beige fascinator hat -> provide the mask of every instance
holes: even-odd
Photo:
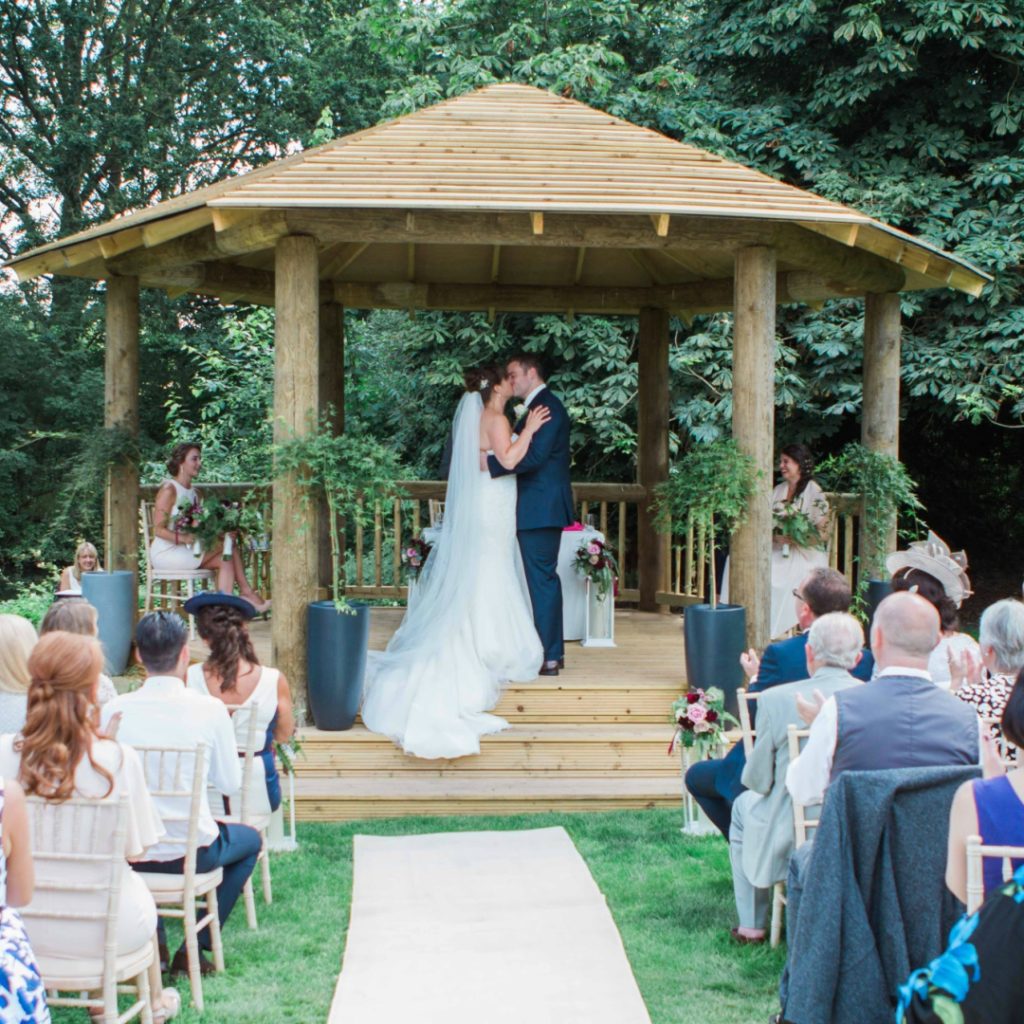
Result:
[[[963,601],[971,595],[970,582],[966,572],[968,561],[965,551],[951,552],[948,545],[930,530],[927,539],[910,543],[907,550],[893,552],[886,557],[886,567],[891,576],[907,568],[916,569],[927,573],[940,582],[948,598],[959,608]]]

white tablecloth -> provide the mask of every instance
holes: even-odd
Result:
[[[561,580],[563,601],[563,636],[565,640],[583,640],[585,629],[586,597],[586,579],[573,568],[573,563],[577,549],[592,540],[604,541],[604,534],[590,526],[581,531],[563,531],[561,539],[557,570]]]

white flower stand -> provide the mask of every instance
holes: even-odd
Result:
[[[718,757],[724,756],[724,751],[721,745],[710,748],[701,758],[694,757],[694,748],[688,748],[680,741],[679,746],[681,757],[681,775],[683,806],[683,824],[680,830],[683,834],[691,836],[705,836],[719,834],[717,828],[707,817],[685,785],[685,774],[696,760],[703,760],[713,756]]]
[[[298,848],[296,833],[294,771],[287,773],[288,785],[288,795],[287,799],[289,832],[285,833],[284,822],[285,801],[271,814],[266,837],[266,850],[277,853],[284,852],[295,852]]]
[[[614,636],[614,582],[610,580],[608,589],[603,598],[599,595],[597,586],[587,577],[586,582],[586,596],[584,634],[581,647],[615,647]]]

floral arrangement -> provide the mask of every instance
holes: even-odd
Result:
[[[403,547],[401,555],[402,564],[407,567],[407,574],[410,579],[416,579],[432,548],[421,536],[413,536]]]
[[[669,747],[669,754],[673,753],[679,743],[688,748],[697,748],[699,756],[704,757],[708,750],[722,743],[727,725],[739,726],[738,720],[724,709],[726,696],[722,690],[713,687],[706,690],[700,689],[691,690],[675,701],[672,706],[673,719],[676,723],[676,729]]]
[[[809,514],[798,506],[793,504],[777,503],[773,508],[773,528],[775,533],[782,536],[784,540],[783,553],[787,557],[789,544],[800,548],[824,550],[826,545],[819,528]],[[816,513],[827,516],[828,512],[827,505],[819,501],[814,503]]]
[[[191,501],[186,498],[181,500],[175,508],[171,516],[170,526],[176,534],[181,533],[191,534],[196,538],[192,546],[194,554],[199,555],[202,549],[200,535],[200,524],[203,512],[201,504],[197,501]]]
[[[604,600],[612,589],[618,572],[618,566],[612,549],[600,539],[592,538],[577,549],[573,564],[577,572],[591,581],[597,587],[598,600]]]
[[[262,521],[258,511],[245,509],[241,502],[232,500],[212,501],[202,504],[184,499],[178,505],[172,517],[174,531],[190,533],[196,538],[194,548],[197,554],[202,550],[213,550],[223,537],[223,557],[230,558],[233,552],[232,534],[262,531]]]
[[[274,750],[282,770],[286,774],[293,774],[295,770],[295,761],[297,756],[301,755],[305,759],[305,753],[302,744],[299,739],[298,735],[294,735],[290,740],[285,743],[274,741]]]

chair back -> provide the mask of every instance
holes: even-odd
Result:
[[[149,562],[149,550],[152,537],[151,522],[152,504],[145,500],[140,501],[139,516],[143,540],[143,544],[146,555],[147,565]]]
[[[753,719],[756,708],[756,702],[759,696],[758,692],[751,692],[746,688],[738,688],[737,693],[739,715],[742,733],[742,739],[745,756],[749,759],[752,753],[756,737],[756,731],[753,725]]]
[[[443,519],[445,507],[445,502],[437,499],[428,499],[428,506],[429,522],[431,527],[437,526],[441,524]]]
[[[262,747],[263,736],[258,729],[259,708],[255,700],[231,710],[232,724],[235,732],[239,755],[243,760],[242,768],[241,801],[238,810],[238,820],[244,824],[250,824],[254,815],[252,789],[258,781],[255,777],[255,768],[256,754]]]
[[[127,798],[102,800],[74,798],[59,802],[32,796],[27,799],[36,887],[31,903],[20,911],[48,988],[52,977],[48,952],[57,965],[75,950],[81,957],[91,959],[103,955],[103,977],[113,979],[117,954],[117,925],[122,882],[126,868],[125,854],[128,819]]]
[[[1024,846],[985,846],[980,835],[972,835],[967,838],[966,845],[967,875],[967,894],[966,907],[968,913],[972,913],[978,909],[984,901],[984,859],[998,859],[1002,861],[1002,877],[1004,882],[1011,880],[1014,869],[1012,860],[1024,860]]]
[[[817,817],[810,817],[808,813],[812,809],[820,811],[820,804],[806,805],[801,804],[791,798],[794,818],[795,848],[801,846],[808,840],[810,831],[817,828],[819,822]],[[788,739],[789,757],[791,763],[798,757],[810,734],[809,728],[802,729],[791,723],[788,727]]]
[[[160,814],[167,833],[160,843],[182,847],[186,890],[195,876],[198,841],[198,823],[201,806],[206,797],[204,790],[206,778],[206,743],[200,741],[195,747],[182,747],[134,746],[143,763],[147,786],[151,796],[159,802]]]

